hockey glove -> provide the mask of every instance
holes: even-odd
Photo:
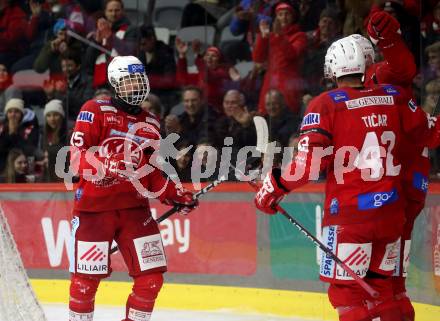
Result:
[[[398,21],[391,15],[384,11],[380,11],[373,14],[370,19],[367,27],[367,31],[370,38],[373,43],[376,44],[380,41],[386,45],[391,44],[395,37],[400,34],[400,25]]]
[[[177,188],[173,182],[169,182],[166,193],[167,197],[162,202],[168,205],[177,206],[179,214],[186,215],[198,207],[199,203],[198,200],[193,198],[193,193],[182,188]]]
[[[104,160],[104,167],[106,176],[112,177],[121,180],[133,180],[138,177],[137,166],[135,163],[125,160],[123,153],[115,153],[107,155]]]
[[[278,168],[273,168],[271,172],[268,173],[263,182],[263,184],[258,191],[255,197],[254,201],[257,208],[261,211],[267,214],[273,215],[277,212],[276,207],[281,200],[288,191],[279,183],[279,179],[281,175],[281,170]]]

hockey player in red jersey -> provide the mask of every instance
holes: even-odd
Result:
[[[140,105],[147,97],[149,92],[149,83],[143,64],[134,56],[120,56],[113,58],[108,67],[108,80],[113,89],[112,99],[92,100],[85,103],[79,113],[71,140],[72,166],[78,170],[80,179],[75,195],[72,225],[72,239],[73,255],[70,259],[70,270],[72,274],[70,289],[69,314],[69,321],[93,321],[93,316],[95,295],[101,279],[110,275],[111,271],[110,247],[114,239],[117,243],[134,283],[132,291],[127,300],[125,321],[146,321],[150,320],[156,298],[163,284],[163,274],[166,270],[167,264],[158,225],[151,216],[148,199],[143,192],[135,188],[133,183],[136,179],[151,193],[156,193],[159,200],[165,204],[179,206],[181,214],[186,214],[198,206],[191,192],[178,189],[172,181],[164,178],[160,170],[152,167],[144,177],[139,176],[138,170],[149,163],[149,159],[154,153],[154,143],[159,140],[159,123],[153,114],[143,111]]]
[[[437,144],[439,126],[430,127],[425,114],[399,87],[387,86],[377,86],[373,88],[365,88],[362,81],[365,70],[365,57],[361,48],[353,39],[345,38],[335,42],[327,51],[326,62],[327,71],[334,77],[338,88],[320,95],[311,101],[302,122],[297,156],[284,173],[275,168],[268,174],[255,198],[256,207],[267,214],[275,214],[275,207],[285,194],[318,177],[320,170],[326,170],[327,176],[323,224],[323,243],[380,294],[378,299],[373,299],[329,257],[323,255],[321,260],[320,279],[330,283],[328,294],[331,303],[337,311],[341,321],[370,321],[377,317],[382,321],[401,321],[401,313],[394,298],[391,279],[396,263],[399,239],[403,229],[404,214],[400,176],[401,165],[398,157],[403,135],[431,144]]]
[[[406,202],[405,208],[406,220],[403,233],[400,240],[400,253],[393,279],[394,292],[406,321],[413,321],[415,317],[414,309],[406,293],[405,281],[409,264],[409,256],[411,241],[411,235],[415,220],[424,207],[428,186],[428,180],[430,168],[430,163],[428,155],[428,148],[414,143],[409,139],[402,137],[402,148],[399,155],[402,166],[401,174],[403,190],[403,198]],[[400,34],[400,26],[398,21],[384,10],[373,14],[368,24],[367,30],[371,40],[378,46],[382,53],[384,60],[374,64],[375,51],[370,42],[364,37],[357,35],[351,35],[361,46],[367,59],[367,65],[365,83],[366,88],[378,84],[388,84],[402,86],[410,95],[412,91],[412,83],[416,73],[416,67],[413,55],[406,46]]]

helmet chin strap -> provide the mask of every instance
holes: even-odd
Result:
[[[116,94],[111,97],[111,100],[114,106],[119,109],[124,111],[129,114],[134,115],[141,113],[142,109],[140,106],[135,105],[131,105],[126,102],[120,98],[117,94]]]

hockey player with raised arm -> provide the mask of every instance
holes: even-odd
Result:
[[[393,287],[395,296],[404,315],[405,321],[413,321],[415,317],[414,309],[406,293],[405,282],[408,270],[411,240],[411,235],[415,220],[424,207],[429,183],[428,180],[430,168],[430,162],[427,147],[415,143],[403,136],[401,145],[405,147],[400,150],[399,156],[402,166],[401,174],[403,193],[402,195],[406,203],[405,208],[406,219],[403,233],[400,240],[400,253],[393,279]],[[407,93],[411,94],[413,80],[416,74],[416,65],[412,54],[404,42],[400,34],[400,24],[394,17],[384,11],[373,13],[369,21],[367,31],[372,42],[381,50],[384,60],[380,62],[375,62],[375,54],[373,46],[368,39],[359,35],[351,35],[361,46],[367,59],[365,83],[366,87],[374,86],[378,84],[389,84],[390,91],[396,85],[402,87]]]
[[[147,97],[149,93],[148,79],[143,65],[135,56],[117,56],[108,65],[108,80],[113,90],[111,99],[91,100],[85,103],[79,113],[71,141],[71,164],[80,173],[80,180],[75,193],[72,227],[72,241],[73,254],[70,258],[71,281],[69,306],[70,312],[69,321],[93,321],[95,295],[101,280],[111,274],[110,246],[115,239],[134,282],[132,292],[127,299],[125,321],[146,321],[150,320],[156,298],[163,284],[163,274],[166,270],[167,264],[158,225],[151,216],[149,201],[146,197],[143,189],[135,188],[134,181],[138,181],[151,195],[155,195],[162,202],[168,205],[178,206],[181,214],[186,214],[198,206],[191,192],[178,189],[172,181],[165,178],[160,170],[150,166],[143,178],[139,171],[150,163],[159,142],[159,122],[153,114],[143,111],[140,105]]]
[[[391,276],[395,268],[398,249],[398,241],[403,229],[405,215],[400,176],[401,165],[398,157],[403,135],[431,145],[438,144],[439,125],[429,126],[427,116],[399,87],[379,86],[368,88],[363,87],[363,76],[365,72],[365,57],[358,43],[349,37],[334,42],[327,51],[325,71],[333,76],[338,88],[321,94],[310,102],[301,125],[297,156],[283,173],[275,168],[269,172],[255,198],[256,207],[267,214],[275,214],[275,208],[285,194],[319,177],[319,172],[325,170],[327,174],[323,224],[323,242],[330,249],[358,275],[379,293],[379,298],[373,299],[341,268],[331,258],[324,255],[321,260],[320,279],[330,283],[328,294],[330,302],[337,311],[341,321],[370,321],[377,317],[382,321],[402,321],[401,313],[393,294]]]

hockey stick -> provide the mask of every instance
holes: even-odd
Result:
[[[361,278],[348,266],[337,256],[319,240],[300,223],[287,213],[285,209],[278,204],[275,209],[284,216],[308,238],[317,246],[339,265],[373,298],[379,298],[379,293],[375,290]],[[260,189],[259,188],[258,183],[252,181],[247,182],[256,190]]]
[[[110,56],[111,56],[112,52],[107,49],[106,48],[101,46],[96,43],[89,40],[90,39],[85,38],[73,31],[69,29],[67,29],[67,35],[68,35],[82,42],[87,45],[96,49]]]
[[[218,179],[209,184],[193,195],[193,199],[196,200],[202,195],[206,194],[207,193],[221,183],[226,180],[232,169],[228,172],[228,173],[222,176]],[[181,208],[178,206],[174,206],[174,207],[170,209],[162,215],[155,222],[159,223],[163,221],[169,217],[177,212]],[[118,251],[118,246],[115,246],[110,250],[110,254],[112,254]]]
[[[259,116],[255,116],[253,119],[255,126],[257,135],[257,139],[256,150],[262,153],[266,151],[269,134],[268,133],[268,127],[266,121],[263,117]],[[196,200],[201,196],[207,193],[218,185],[227,180],[228,177],[232,171],[236,170],[236,167],[230,164],[229,171],[216,180],[209,184],[193,195],[193,199]],[[178,206],[174,206],[157,219],[156,222],[159,223],[163,221],[169,217],[177,212],[181,208]],[[110,255],[118,251],[118,247],[116,246],[110,250]],[[254,165],[258,159],[251,160],[251,164]],[[243,161],[246,162],[247,158]]]
[[[344,271],[348,273],[372,298],[379,298],[379,293],[375,290],[360,277],[347,265],[337,256],[311,233],[303,226],[291,216],[287,212],[284,208],[279,205],[275,208],[285,217],[296,227],[317,246],[324,252],[333,260],[342,267]]]

